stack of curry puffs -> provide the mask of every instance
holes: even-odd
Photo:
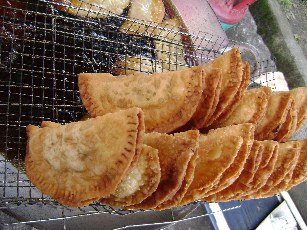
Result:
[[[307,87],[298,88],[285,92],[272,92],[270,88],[264,87],[247,90],[250,78],[249,64],[242,61],[239,50],[233,49],[204,66],[198,66],[177,71],[164,72],[147,75],[138,74],[114,76],[107,73],[84,73],[79,75],[79,90],[84,105],[92,118],[63,125],[51,122],[42,122],[40,128],[32,125],[27,126],[28,140],[26,159],[26,172],[32,183],[43,193],[50,196],[62,204],[71,207],[81,207],[96,201],[116,207],[122,207],[128,209],[148,209],[161,210],[186,204],[196,200],[215,202],[269,197],[282,191],[288,190],[305,180],[307,176],[307,139],[301,140],[289,141],[289,137],[303,125],[307,117]]]

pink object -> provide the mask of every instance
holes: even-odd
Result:
[[[174,12],[167,12],[170,15],[180,15],[184,25],[190,34],[197,35],[209,38],[213,42],[209,42],[204,40],[198,42],[205,44],[197,44],[203,47],[210,49],[219,49],[228,44],[227,36],[222,29],[216,16],[209,4],[206,0],[191,0],[187,1],[183,0],[165,0],[166,8],[169,11],[169,9]]]
[[[248,6],[255,2],[257,0],[243,0],[239,2],[238,2],[234,0],[225,0],[227,1],[221,0],[208,0],[209,3],[218,18],[219,18],[221,22],[229,24],[235,24],[242,20],[244,17],[248,8]]]

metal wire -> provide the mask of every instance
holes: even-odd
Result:
[[[0,139],[3,140],[0,144],[0,209],[17,207],[21,205],[37,204],[54,205],[58,206],[57,202],[41,193],[33,186],[24,173],[24,160],[26,149],[26,126],[30,124],[39,125],[44,119],[62,123],[77,121],[87,113],[80,100],[77,83],[77,74],[83,72],[114,72],[114,67],[123,71],[134,70],[148,73],[148,66],[154,71],[158,71],[159,61],[156,56],[160,53],[168,57],[165,63],[176,68],[206,63],[226,51],[229,44],[225,40],[213,35],[201,32],[197,35],[191,35],[183,28],[179,28],[169,25],[162,25],[126,18],[126,12],[121,15],[115,15],[102,9],[98,6],[91,5],[90,9],[79,9],[75,6],[62,3],[42,0],[29,0],[25,1],[13,0],[8,4],[4,3],[0,8]],[[133,213],[130,211],[120,210],[100,204],[92,204],[89,210],[82,210],[84,215],[104,213],[123,215]],[[146,27],[145,31],[135,31],[132,35],[128,28],[125,34],[118,31],[123,21],[129,21],[141,27]],[[104,18],[82,17],[68,13],[72,9],[87,11],[87,15],[104,15]],[[185,38],[179,42],[178,40],[166,39],[162,32]],[[257,65],[261,67],[262,72],[267,66],[270,71],[272,64],[257,60]],[[127,66],[127,61],[136,57],[138,65],[136,69]],[[162,49],[158,49],[155,42],[163,43]],[[177,61],[183,57],[184,63]],[[144,64],[140,64],[145,60],[151,60]],[[166,71],[162,64],[162,71]],[[161,31],[156,34],[152,31]]]
[[[131,225],[118,228],[114,229],[116,230],[119,230],[133,228],[141,227],[152,226],[160,226],[179,223],[182,222],[189,221],[201,218],[214,214],[221,212],[225,212],[234,210],[235,209],[242,207],[240,206],[233,206],[233,207],[214,212],[208,213],[201,215],[200,215],[193,217],[186,218],[178,220],[174,220],[166,222],[153,223],[147,224]]]

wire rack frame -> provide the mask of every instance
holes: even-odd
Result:
[[[157,53],[162,53],[168,57],[165,62],[176,67],[196,65],[206,63],[212,59],[221,55],[231,47],[237,46],[244,50],[253,50],[249,44],[243,44],[231,43],[208,33],[201,32],[197,35],[190,35],[185,28],[146,22],[139,20],[127,18],[125,12],[121,15],[115,15],[91,4],[89,9],[82,9],[72,5],[42,0],[34,0],[22,1],[14,0],[7,4],[0,5],[0,138],[5,141],[0,143],[0,209],[15,208],[21,205],[39,204],[60,206],[57,202],[41,193],[33,186],[26,176],[24,170],[24,162],[26,138],[26,126],[30,124],[39,125],[44,119],[62,123],[80,120],[86,113],[79,96],[76,74],[83,72],[113,72],[115,68],[122,68],[126,73],[128,60],[136,56],[140,60],[135,62],[140,67],[134,70],[148,73],[148,68],[141,69],[148,64],[153,72],[158,70],[157,66],[161,64],[161,60],[157,60]],[[97,203],[90,206],[90,210],[81,210],[83,214],[104,213],[123,215],[134,213],[130,211],[117,209]],[[140,31],[136,30],[121,34],[118,30],[125,20],[147,29]],[[260,69],[252,78],[256,78],[264,70],[274,69],[274,65],[267,61],[260,60],[255,58],[256,69]],[[104,15],[100,18],[82,17],[68,13],[71,8],[86,11],[90,14]],[[154,42],[162,42],[167,49],[157,49]],[[184,39],[164,39],[171,34],[173,38],[179,35]],[[178,59],[183,57],[185,62],[178,63]],[[269,77],[266,82],[274,81],[274,77]],[[142,60],[151,60],[144,64]],[[118,61],[124,64],[119,67]]]
[[[153,219],[137,221],[120,221],[123,223],[112,224],[112,228],[117,230],[122,229],[166,229],[166,228],[179,223],[191,221],[198,219],[205,218],[217,214],[231,211],[240,208],[241,204],[231,206],[231,207],[222,209],[218,211],[210,211],[209,213],[205,212],[202,214],[194,216],[188,216],[200,205],[204,206],[204,202],[200,201],[189,205],[181,207],[177,210],[172,209],[167,214],[170,216],[159,221]],[[53,217],[22,220],[1,224],[5,227],[20,227],[25,225],[37,228],[49,229],[47,227],[54,226],[50,229],[65,229],[69,226],[68,222],[73,221],[79,218],[99,217],[107,212],[96,209],[89,209],[89,207],[86,209],[79,208],[78,210],[72,210],[64,207],[54,206],[54,208],[58,211]],[[117,212],[113,212],[112,218],[123,216]],[[154,215],[152,211],[143,211],[142,214]],[[135,215],[136,214],[132,212],[128,214]],[[47,208],[51,209],[51,206]],[[161,215],[165,215],[164,213]]]

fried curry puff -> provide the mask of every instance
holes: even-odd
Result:
[[[176,207],[195,201],[217,202],[268,197],[291,188],[306,180],[307,139],[288,141],[292,135],[307,119],[306,110],[307,86],[283,92],[274,92],[266,87],[248,90],[249,78],[249,64],[242,61],[239,49],[232,49],[206,65],[188,68],[182,70],[153,73],[153,61],[145,59],[138,62],[132,56],[117,74],[127,74],[116,76],[106,73],[83,73],[78,75],[78,82],[81,99],[91,118],[81,121],[63,125],[48,121],[43,121],[40,127],[31,125],[27,126],[28,140],[26,159],[26,173],[33,184],[42,192],[64,205],[71,207],[79,207],[87,205],[94,201],[120,208],[160,210]],[[150,75],[137,73],[134,68],[139,65]]]
[[[130,0],[105,0],[101,1],[95,0],[57,0],[58,2],[62,2],[66,4],[69,4],[69,6],[57,6],[60,10],[67,11],[68,13],[83,17],[102,18],[106,18],[110,13],[113,14],[121,15],[123,13],[124,9],[128,7]]]
[[[140,203],[153,193],[156,190],[161,178],[161,172],[158,153],[158,150],[149,146],[143,144],[141,153],[137,160],[135,164],[131,169],[129,174],[121,182],[116,189],[114,193],[107,197],[100,199],[100,202],[116,207],[123,207]]]
[[[100,116],[112,112],[133,107],[139,107],[144,111],[145,127],[147,132],[155,131],[169,133],[188,122],[194,113],[202,93],[202,88],[203,72],[201,67],[194,67],[181,71],[166,72],[149,75],[122,75],[116,77],[107,73],[94,73],[90,74],[84,73],[79,75],[78,83],[81,97],[84,105],[92,117]]]
[[[141,142],[144,131],[143,116],[142,111],[137,108],[132,108],[85,121],[50,127],[46,127],[41,128],[31,125],[27,126],[28,138],[28,142],[26,158],[26,172],[28,177],[35,186],[44,193],[52,197],[61,203],[71,207],[78,207],[86,205],[102,197],[107,196],[114,192],[126,173],[137,151],[141,150]]]

